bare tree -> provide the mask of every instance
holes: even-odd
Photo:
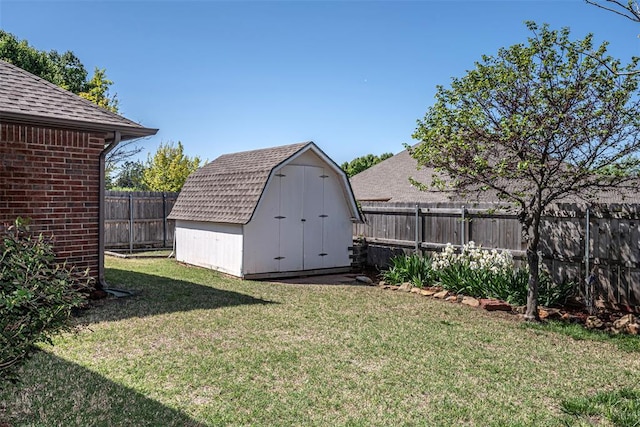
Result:
[[[140,153],[144,150],[144,147],[139,146],[140,141],[149,138],[138,138],[121,142],[111,151],[107,154],[106,161],[106,166],[107,170],[111,171],[116,169],[118,165],[127,160]]]
[[[640,6],[637,0],[628,0],[626,3],[618,0],[584,0],[589,4],[624,17],[632,21],[640,23]],[[621,76],[640,73],[640,70],[631,70],[626,72],[622,72],[615,67],[608,63],[602,61],[602,65],[610,72],[618,76]],[[599,60],[597,55],[592,52],[579,52],[591,57],[592,59]]]
[[[640,22],[640,6],[636,0],[630,0],[626,2],[615,0],[585,0],[587,3],[605,10],[607,10],[624,17],[635,22]]]

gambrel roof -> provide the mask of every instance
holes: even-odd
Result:
[[[250,221],[272,173],[280,165],[310,150],[328,163],[330,167],[340,175],[345,193],[349,195],[352,210],[354,217],[360,218],[346,174],[311,141],[294,144],[223,155],[199,169],[188,177],[168,218],[175,220],[182,220],[244,224]]]
[[[24,70],[7,62],[0,60],[0,120],[10,120],[33,125],[42,125],[69,129],[101,131],[110,132],[119,131],[123,140],[152,135],[156,133],[158,129],[150,129],[96,105],[89,101],[82,98]]]

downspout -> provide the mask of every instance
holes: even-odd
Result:
[[[105,229],[105,198],[106,176],[105,168],[106,164],[106,156],[111,151],[121,142],[121,135],[120,131],[114,131],[113,139],[101,153],[99,157],[100,169],[99,223],[99,248],[98,271],[98,287],[103,289],[108,287],[105,278],[105,267],[104,263],[105,243],[105,239],[104,235]]]

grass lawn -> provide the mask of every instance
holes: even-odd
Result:
[[[183,266],[166,259],[107,259],[107,279],[113,287],[141,291],[136,297],[104,302],[79,317],[87,326],[78,333],[57,337],[54,347],[46,345],[24,366],[22,384],[0,389],[0,425],[85,426],[350,425],[501,426],[634,425],[606,414],[621,398],[627,399],[625,408],[632,411],[640,392],[640,353],[627,351],[609,340],[574,339],[554,329],[527,327],[513,318],[419,296],[362,286],[287,285],[229,279],[207,270]]]

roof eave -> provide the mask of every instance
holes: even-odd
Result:
[[[11,112],[0,112],[0,121],[12,121],[28,125],[44,126],[50,126],[60,128],[87,131],[106,132],[108,133],[118,131],[121,133],[121,140],[126,140],[155,135],[159,129],[112,124],[106,123],[100,123],[78,120],[73,120]]]

